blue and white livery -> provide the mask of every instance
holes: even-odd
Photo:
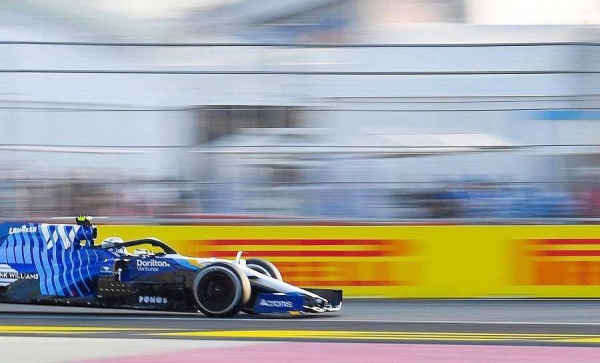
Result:
[[[236,315],[240,310],[249,314],[270,313],[318,313],[339,311],[342,304],[342,291],[326,289],[304,289],[285,283],[276,267],[270,262],[259,259],[242,260],[239,255],[234,261],[211,258],[195,258],[182,256],[162,241],[151,237],[126,242],[117,237],[108,238],[100,244],[95,244],[97,230],[88,217],[79,217],[76,224],[14,223],[0,223],[0,302],[33,303],[179,311],[199,311],[209,316],[222,317]]]

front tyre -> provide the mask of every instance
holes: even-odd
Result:
[[[246,267],[270,277],[271,277],[280,281],[283,281],[282,275],[276,266],[272,263],[266,260],[262,259],[247,259],[246,262]]]
[[[250,300],[251,288],[250,283],[247,277],[238,267],[224,263],[213,263],[199,272],[194,279],[193,288],[193,295],[199,310],[204,314],[211,317],[228,317],[237,314],[244,305]]]

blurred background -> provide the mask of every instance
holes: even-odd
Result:
[[[3,1],[0,10],[0,218],[37,218],[82,214],[153,220],[185,219],[195,221],[238,218],[305,219],[355,221],[507,223],[524,222],[595,222],[600,220],[600,26],[600,0],[107,0]]]

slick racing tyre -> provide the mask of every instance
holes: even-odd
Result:
[[[263,274],[281,281],[284,281],[280,272],[274,264],[266,260],[260,259],[248,259],[246,262],[246,267]]]
[[[203,269],[197,274],[193,284],[193,294],[199,310],[204,314],[211,317],[228,317],[237,314],[244,305],[250,300],[251,288],[250,283],[247,277],[238,267],[224,263],[214,263]]]

